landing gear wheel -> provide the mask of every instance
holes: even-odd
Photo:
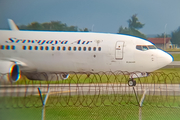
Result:
[[[130,86],[136,86],[136,81],[132,79],[129,79],[128,84]]]
[[[136,86],[136,82],[137,81],[133,80],[133,86]]]

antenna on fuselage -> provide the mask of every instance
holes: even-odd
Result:
[[[17,31],[19,31],[18,27],[16,25],[12,19],[8,19],[9,28],[12,30]]]

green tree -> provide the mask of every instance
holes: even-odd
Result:
[[[91,31],[87,28],[83,28],[85,29],[78,29],[82,32],[87,32]]]
[[[179,28],[171,33],[172,39],[171,37],[171,41],[173,44],[177,44],[180,45],[180,26]]]
[[[23,30],[28,30],[27,26],[25,25],[21,25],[17,27],[20,29]]]
[[[134,29],[139,29],[144,28],[142,27],[146,24],[142,24],[141,21],[140,23],[138,17],[137,19],[137,14],[135,14],[131,17],[132,18],[127,21],[129,25],[129,28]]]
[[[162,33],[163,34],[159,34],[155,37],[157,38],[161,38],[168,37],[172,37],[170,35]]]
[[[124,29],[123,26],[120,26],[118,32],[119,33],[126,34],[125,32],[126,26]]]
[[[78,27],[76,26],[68,26],[64,23],[61,23],[61,21],[53,21],[49,22],[41,23],[41,24],[37,22],[33,22],[30,24],[26,26],[27,25],[23,25],[17,26],[20,28],[18,29],[25,30],[43,30],[58,31],[78,31]]]
[[[36,22],[33,22],[27,26],[27,29],[32,30],[42,30],[42,27],[40,23]]]
[[[41,24],[43,29],[44,30],[51,30],[51,25],[52,27],[51,23],[45,22],[47,23],[43,23]]]
[[[78,31],[78,27],[76,26],[72,26],[68,27],[66,31]]]
[[[131,35],[143,38],[147,39],[145,38],[147,38],[146,35],[140,32],[139,29],[143,28],[145,24],[143,24],[140,22],[139,21],[138,17],[137,19],[137,14],[136,14],[132,16],[131,19],[128,20],[127,23],[128,21],[128,26],[130,27],[126,28],[128,27],[123,28],[121,25],[118,31],[118,33]]]
[[[130,28],[124,27],[123,29],[122,25],[119,29],[119,32],[117,33],[126,34],[132,34],[132,32]]]
[[[67,27],[67,25],[62,23],[59,21],[51,21],[50,26],[51,24],[50,30],[57,31],[66,31]]]

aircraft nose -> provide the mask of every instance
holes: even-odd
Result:
[[[158,65],[160,68],[165,66],[169,64],[174,60],[173,56],[166,52],[161,50],[159,50],[158,53]]]

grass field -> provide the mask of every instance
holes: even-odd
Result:
[[[170,54],[174,57],[174,61],[180,61],[180,54]]]
[[[179,48],[175,48],[177,49],[167,49],[164,51],[171,52],[179,52],[180,50]]]
[[[180,76],[180,68],[164,68],[154,71],[156,73],[161,72],[165,74],[172,74],[172,73]]]
[[[93,120],[91,119],[98,120],[113,120],[117,119],[130,120],[135,120],[139,119],[139,107],[137,106],[137,102],[134,96],[129,100],[130,96],[123,97],[123,99],[116,99],[116,101],[119,100],[119,101],[124,100],[123,104],[119,104],[113,101],[114,99],[111,95],[101,99],[101,103],[103,101],[107,104],[100,104],[100,100],[96,97],[84,96],[80,96],[83,97],[88,97],[87,100],[80,100],[77,103],[77,99],[81,99],[79,97],[71,96],[70,98],[66,97],[63,99],[57,96],[56,98],[51,97],[48,99],[45,116],[46,120],[59,120],[57,119],[64,120]],[[30,97],[14,98],[12,97],[7,99],[5,98],[0,98],[0,120],[41,120],[41,111],[42,113],[41,102],[39,96],[32,96]],[[152,120],[156,119],[161,120],[178,120],[180,117],[180,110],[178,100],[174,101],[173,97],[170,99],[167,98],[167,96],[162,96],[156,97],[146,96],[142,110],[142,120]],[[86,75],[79,75],[73,78],[77,78],[73,80],[68,79],[63,81],[58,81],[58,83],[90,83],[107,82],[112,83],[116,82],[112,76],[101,76],[102,78],[100,79],[96,76],[91,76],[88,79]],[[161,69],[155,72],[162,72],[168,74],[172,73],[180,76],[180,68],[174,68],[172,69]],[[140,80],[146,83],[150,83],[153,81],[152,76],[148,76],[150,77],[138,79],[137,82]],[[175,103],[178,108],[172,108],[167,104],[171,104],[172,102],[177,102]],[[96,105],[83,107],[83,105],[91,103]],[[164,81],[163,77],[156,82],[163,83]],[[123,79],[120,83],[125,82],[125,77],[119,76]],[[26,84],[28,84],[32,81],[26,80]],[[39,83],[33,80],[33,84]],[[4,104],[6,104],[8,108],[3,107]],[[78,77],[80,81],[76,81]],[[172,75],[169,77],[172,79]],[[110,99],[112,101],[106,101]],[[71,74],[71,78],[73,77]],[[64,108],[63,106],[64,103]]]
[[[35,81],[29,80],[25,77],[23,77],[17,82],[15,84],[50,84],[72,84],[95,83],[115,83],[113,84],[120,83],[127,83],[129,76],[128,75],[116,74],[112,74],[106,73],[108,74],[98,74],[100,75],[94,74],[90,75],[89,77],[85,74],[70,74],[70,76],[69,78],[65,80],[55,81]],[[141,78],[136,79],[137,83],[172,83],[172,79],[174,83],[180,83],[180,68],[168,68],[166,69],[160,69],[154,72],[147,77]],[[169,78],[165,80],[164,81],[164,77]]]
[[[136,100],[134,96],[132,97],[134,97],[132,101],[127,103],[128,102],[124,102],[124,104],[118,105],[119,104],[111,105],[113,104],[107,101],[106,100],[106,105],[103,104],[96,106],[83,107],[82,105],[72,105],[70,102],[68,107],[65,103],[58,101],[62,104],[57,104],[57,102],[58,98],[50,98],[47,103],[47,107],[45,109],[45,116],[46,120],[93,120],[114,120],[118,119],[123,120],[137,120],[139,117],[139,108],[136,104]],[[1,106],[0,109],[0,120],[39,120],[41,119],[41,115],[42,109],[40,106],[31,106],[31,104],[35,104],[35,100],[32,95],[31,99],[28,103],[29,105],[25,107],[25,106],[21,105],[24,103],[18,102],[18,105],[16,101],[16,100],[9,101],[9,104],[14,105],[12,104],[16,104],[13,109],[13,107],[5,108]],[[142,108],[142,120],[152,120],[156,119],[161,120],[178,120],[180,117],[180,108],[176,108],[164,107],[161,106],[161,108],[157,107],[157,101],[153,101],[153,98],[152,100],[152,106],[146,105],[145,104]],[[18,98],[19,101],[23,101],[25,99],[23,98]],[[48,102],[54,99],[54,104],[50,102]],[[98,104],[98,100],[93,102],[97,102],[93,104]],[[73,98],[72,96],[72,102],[75,97]],[[1,103],[2,105],[2,100]]]
[[[93,108],[77,107],[46,107],[46,112],[45,116],[46,120],[138,120],[139,118],[139,109],[137,106],[131,105],[127,105],[129,106],[111,106],[107,107],[105,106]],[[41,108],[23,108],[19,109],[0,109],[0,119],[3,120],[41,120]],[[178,120],[180,117],[180,109],[168,108],[160,108],[148,106],[146,106],[142,108],[142,120]]]

